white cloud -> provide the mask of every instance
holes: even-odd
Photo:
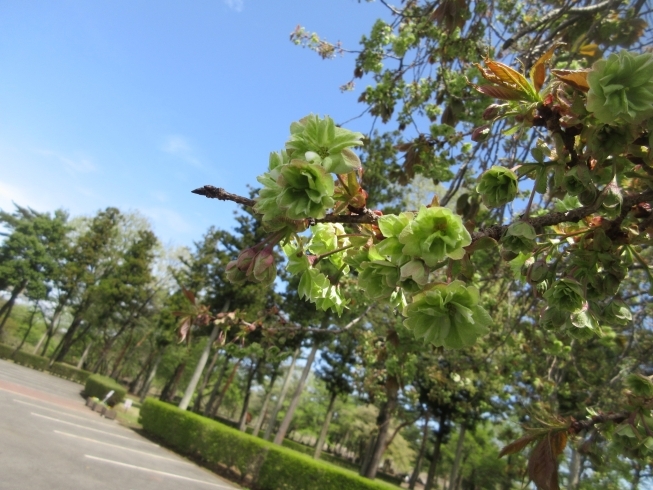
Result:
[[[90,158],[84,156],[80,156],[76,158],[71,158],[51,150],[36,150],[36,153],[45,156],[54,158],[64,165],[65,168],[71,173],[89,173],[97,171],[97,167]]]
[[[231,9],[237,12],[241,12],[243,10],[244,6],[244,0],[224,0],[224,3]]]
[[[169,135],[166,139],[161,149],[165,152],[180,158],[187,163],[198,168],[202,168],[202,165],[199,159],[194,156],[192,146],[188,140],[188,139],[180,135]]]

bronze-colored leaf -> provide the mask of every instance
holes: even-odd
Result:
[[[184,295],[191,303],[191,304],[195,305],[196,301],[195,295],[190,291],[184,288],[182,288],[182,291]]]
[[[540,57],[533,66],[530,71],[530,75],[531,81],[536,91],[539,92],[544,83],[546,76],[546,64],[551,58],[555,50],[560,44],[555,44]]]
[[[524,100],[533,100],[537,98],[537,95],[528,81],[522,74],[509,66],[499,62],[489,59],[484,60],[487,70],[478,64],[476,64],[484,78],[490,82],[503,87],[511,88],[524,94]]]
[[[587,79],[588,70],[551,70],[551,73],[558,79],[574,88],[583,92],[589,92],[589,87]]]
[[[593,57],[597,54],[598,46],[597,44],[591,43],[590,44],[586,44],[581,47],[578,52],[582,55],[585,56],[589,57]]]
[[[180,343],[187,339],[191,326],[192,323],[190,317],[186,317],[181,323],[178,330],[178,335],[180,339]]]
[[[542,437],[544,435],[539,431],[537,432],[532,432],[527,434],[507,445],[503,448],[499,454],[499,458],[504,456],[518,453],[531,443]]]
[[[567,435],[565,430],[554,429],[541,439],[531,452],[528,464],[528,471],[529,477],[537,486],[540,490],[560,490],[558,478],[558,463],[557,459],[564,449],[567,441]]]
[[[473,88],[482,93],[491,97],[503,100],[528,100],[528,99],[523,92],[507,87],[503,86],[491,85],[486,85],[478,86],[474,85]]]

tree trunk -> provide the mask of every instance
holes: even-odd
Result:
[[[255,363],[252,359],[252,365],[250,371],[248,375],[247,380],[245,391],[245,396],[238,424],[238,430],[244,432],[246,428],[247,420],[247,413],[251,396],[251,387],[253,379],[257,372],[261,362],[258,359]]]
[[[204,397],[204,392],[211,376],[214,370],[215,365],[219,357],[221,350],[219,347],[214,354],[205,372],[198,390],[193,406],[192,411],[196,413],[200,413],[201,404]]]
[[[227,391],[232,383],[235,376],[238,368],[242,361],[242,359],[238,359],[238,361],[234,365],[231,373],[225,385],[221,391],[219,396],[215,403],[214,407],[212,407],[211,417],[216,417],[219,409],[223,401]]]
[[[370,462],[375,445],[376,435],[374,431],[369,437],[365,445],[362,441],[359,446],[360,450],[360,463],[361,461],[359,472],[361,476],[365,475]]]
[[[127,351],[130,346],[133,339],[133,330],[132,333],[125,343],[123,348],[114,362],[114,364],[111,372],[110,377],[117,380],[119,372],[119,368],[124,358]]]
[[[33,326],[34,319],[38,306],[38,300],[32,311],[29,318],[28,324],[28,328],[19,345],[13,352],[11,356],[13,360],[13,358],[20,350],[24,344]]]
[[[0,317],[3,317],[0,321],[0,336],[2,335],[2,331],[6,322],[9,317],[18,296],[23,292],[26,287],[28,282],[27,280],[23,280],[21,283],[15,286],[8,301],[0,308]]]
[[[77,369],[82,369],[88,355],[93,344],[93,341],[90,341],[85,348],[81,357],[77,365]]]
[[[211,348],[219,333],[221,325],[215,324],[207,342],[202,352],[190,381],[180,402],[178,408],[182,410],[186,410],[196,389],[203,371],[209,358]]]
[[[285,437],[297,407],[306,380],[309,374],[319,346],[315,341],[308,357],[300,378],[299,383],[296,389],[287,411],[276,435],[273,442],[274,444],[281,445]]]
[[[163,355],[165,349],[161,349],[161,350],[158,354],[156,359],[140,392],[140,402],[143,403],[149,391],[151,384],[154,379],[159,365],[162,359]]]
[[[397,406],[398,400],[399,383],[395,377],[389,376],[386,382],[386,393],[387,399],[382,406],[377,419],[377,423],[378,431],[372,456],[363,476],[371,479],[375,478],[381,460],[387,446],[386,443],[392,415]]]
[[[569,474],[568,481],[567,490],[577,490],[579,484],[580,478],[581,460],[580,455],[576,449],[573,445],[571,448],[571,460],[569,464]]]
[[[59,297],[57,304],[54,311],[47,328],[46,333],[46,341],[40,356],[46,356],[47,349],[52,338],[55,332],[66,304],[67,304],[71,295],[67,294]],[[35,347],[34,353],[35,355],[41,342],[40,342],[36,349]],[[45,318],[45,314],[42,310],[43,317]]]
[[[423,429],[423,437],[421,443],[419,452],[415,463],[415,467],[409,481],[409,489],[414,490],[417,480],[421,471],[422,462],[425,454],[428,438],[429,426],[428,428],[429,418],[429,414],[427,414],[425,418]]]
[[[210,351],[218,335],[222,325],[218,323],[215,323],[212,331],[199,359],[194,372],[182,398],[178,408],[182,410],[186,410],[195,391],[199,382],[200,378],[208,360],[210,353]],[[223,306],[222,311],[223,313],[227,311],[229,307],[229,300]]]
[[[334,391],[331,395],[325,419],[318,439],[313,457],[315,459],[319,459],[328,431],[328,430],[333,413],[333,409],[337,395]]]
[[[287,371],[279,398],[276,403],[273,411],[268,423],[263,439],[265,440],[269,440],[274,429],[278,415],[282,407],[292,376],[297,358],[300,352],[300,348],[297,348],[294,353],[292,359],[291,364]]]
[[[257,437],[264,422],[268,407],[272,394],[273,388],[278,375],[279,365],[277,364],[271,378],[265,398],[262,406],[261,411],[252,433],[253,437]]]
[[[456,449],[454,462],[451,470],[450,479],[450,483],[449,490],[456,490],[457,485],[458,481],[458,473],[460,469],[460,465],[462,457],[462,453],[466,431],[466,427],[464,423],[461,423],[459,433]]]
[[[108,340],[106,340],[101,350],[99,356],[97,360],[91,369],[92,373],[97,373],[104,362],[109,352],[112,343]]]
[[[74,340],[74,336],[77,330],[80,326],[83,320],[80,310],[74,317],[74,318],[53,354],[51,358],[50,365],[55,362],[62,362],[73,344]]]
[[[445,434],[445,426],[444,426],[446,418],[443,414],[440,418],[438,430],[436,433],[436,438],[430,465],[424,490],[432,490],[435,486],[435,480],[436,472],[441,456],[441,447]]]
[[[164,387],[160,396],[160,399],[163,401],[170,402],[175,396],[178,384],[183,373],[186,365],[186,361],[185,359],[179,363],[172,376],[168,381]]]
[[[221,385],[223,378],[225,374],[231,358],[230,354],[226,354],[224,361],[217,379],[213,387],[209,400],[204,408],[203,415],[208,416],[211,412],[212,407],[219,393],[219,389]]]
[[[128,392],[134,394],[138,393],[140,391],[141,381],[146,372],[150,372],[149,371],[151,367],[153,358],[156,354],[156,348],[151,351],[146,360],[137,374],[132,381],[128,384]]]

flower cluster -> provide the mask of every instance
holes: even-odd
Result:
[[[653,115],[653,53],[648,53],[637,55],[625,51],[621,51],[595,63],[587,77],[589,88],[587,96],[587,110],[593,113],[598,120],[607,124],[613,124],[619,120],[629,123],[638,122],[649,116]]]
[[[518,186],[517,177],[513,171],[504,167],[494,166],[481,175],[476,190],[480,194],[485,205],[489,207],[498,207],[510,202],[516,197],[518,190]]]
[[[263,247],[259,246],[248,248],[241,252],[237,259],[228,263],[226,269],[226,275],[229,281],[235,284],[243,284],[249,281],[262,283],[262,285],[270,285],[276,278],[276,268],[275,259],[273,253],[273,246],[269,244]]]
[[[488,332],[488,326],[493,323],[486,310],[479,305],[479,292],[474,286],[466,286],[460,281],[454,281],[446,285],[440,284],[415,296],[412,303],[405,308],[403,314],[407,317],[403,325],[412,330],[417,338],[423,338],[425,343],[431,343],[436,346],[442,346],[455,349],[473,345],[478,337]]]
[[[291,135],[283,152],[271,154],[269,162],[268,171],[256,179],[264,186],[260,191],[254,210],[263,216],[263,220],[270,229],[277,230],[288,227],[288,220],[303,220],[309,218],[323,218],[335,203],[334,194],[335,188],[332,174],[347,174],[359,169],[361,165],[359,158],[350,148],[362,145],[362,134],[353,132],[337,127],[330,117],[320,118],[315,115],[310,115],[298,122],[291,124]]]

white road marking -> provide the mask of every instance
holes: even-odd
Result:
[[[78,419],[102,425],[107,426],[107,422],[103,422],[96,420],[92,420],[90,413],[87,417],[69,414],[59,410],[52,409],[20,400],[14,399],[12,401],[19,403],[37,408],[44,410],[51,411],[68,417],[72,417]]]
[[[35,413],[31,411],[31,415],[32,415],[65,424],[73,426],[87,430],[104,434],[111,436],[129,440],[135,442],[151,444],[150,441],[143,441],[130,437],[120,435],[109,432],[80,425],[69,422],[40,414]]]
[[[108,463],[116,465],[134,469],[180,479],[194,482],[201,483],[212,486],[229,490],[235,490],[234,487],[226,486],[214,483],[192,478],[161,471],[151,469],[120,462],[97,457],[89,455],[85,455],[85,457],[94,460]]]
[[[113,444],[77,435],[56,430],[54,430],[55,433],[66,436],[75,438],[80,439],[98,444],[120,449],[124,451],[129,451],[149,456],[156,458],[164,459],[169,461],[192,465],[192,463],[187,462],[180,459],[176,459],[147,452]]]

